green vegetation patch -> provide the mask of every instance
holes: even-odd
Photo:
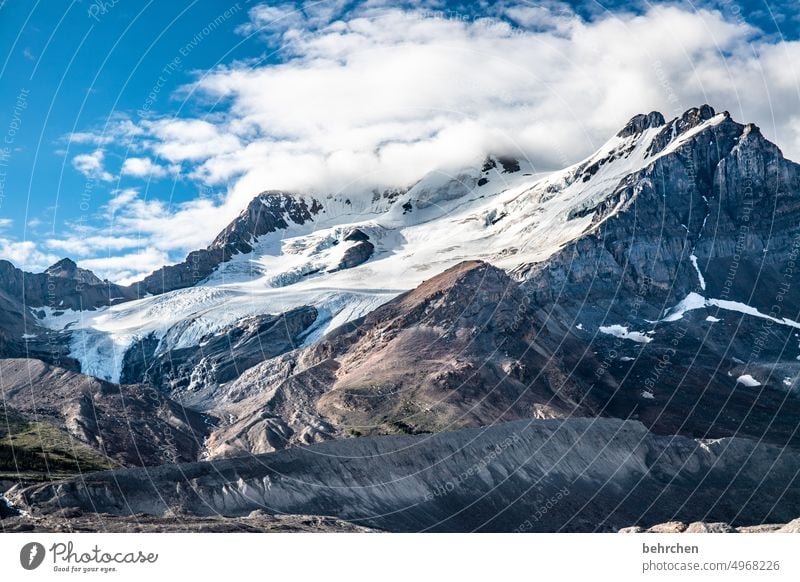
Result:
[[[30,421],[14,411],[7,410],[0,412],[0,478],[17,478],[22,477],[32,480],[43,480],[60,479],[82,473],[104,470],[116,467],[115,463],[85,444],[71,437],[66,431],[46,422]]]

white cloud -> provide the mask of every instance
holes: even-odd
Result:
[[[143,129],[131,121],[129,118],[123,116],[112,119],[109,119],[102,129],[88,131],[74,132],[66,136],[66,141],[75,144],[107,145],[115,142],[120,143],[125,143],[136,137],[141,136],[145,133]]]
[[[97,149],[91,153],[76,155],[72,161],[73,167],[86,177],[92,179],[96,179],[109,182],[114,179],[113,175],[105,170],[103,164],[105,153],[103,149]]]
[[[214,156],[221,155],[239,150],[243,146],[237,136],[227,133],[222,133],[218,127],[206,120],[194,119],[187,120],[177,119],[168,119],[143,123],[150,133],[157,141],[153,147],[154,151],[162,157],[172,162],[204,160]]]
[[[352,188],[409,184],[437,166],[471,163],[487,149],[515,151],[548,170],[579,160],[608,138],[633,114],[659,108],[668,116],[708,101],[747,120],[770,120],[771,107],[749,73],[757,59],[747,43],[755,33],[747,24],[726,21],[719,13],[702,10],[693,13],[673,6],[652,7],[645,15],[622,14],[587,23],[565,9],[517,5],[504,8],[506,15],[527,29],[517,29],[495,19],[466,20],[431,17],[427,12],[365,8],[345,22],[338,19],[318,29],[307,23],[284,39],[283,50],[288,59],[284,64],[256,67],[246,64],[217,68],[199,79],[192,89],[214,102],[229,103],[229,112],[212,123],[199,119],[162,121],[149,129],[156,140],[153,151],[173,161],[189,161],[198,164],[190,176],[210,186],[232,185],[230,213],[265,188],[335,190],[349,184]],[[251,10],[255,25],[289,17],[286,7],[267,6]],[[798,72],[785,57],[773,69],[789,89]],[[773,134],[792,126],[774,124]],[[787,108],[797,101],[783,98]]]
[[[107,211],[112,215],[120,209],[124,207],[137,198],[139,193],[137,188],[127,188],[125,189],[111,191],[112,197],[106,206]]]
[[[10,261],[17,267],[30,272],[40,272],[59,260],[58,256],[50,253],[42,252],[34,241],[16,241],[4,238],[0,238],[0,257]]]
[[[114,219],[114,232],[134,234],[146,241],[149,247],[167,253],[173,252],[182,253],[194,249],[205,247],[216,234],[230,221],[225,212],[220,212],[219,203],[206,197],[172,206],[158,200],[147,200],[135,199],[118,212]]]
[[[144,157],[128,157],[123,163],[121,170],[121,175],[126,175],[143,178],[159,178],[167,175],[167,169],[153,162],[150,158]]]
[[[140,247],[142,242],[139,238],[120,236],[107,235],[105,236],[97,236],[75,237],[60,239],[48,239],[45,243],[47,247],[54,250],[66,252],[71,256],[81,256],[94,255],[100,253],[105,253],[127,249]]]
[[[114,282],[124,285],[130,284],[140,279],[143,273],[149,273],[171,262],[169,256],[165,253],[152,248],[148,248],[141,251],[114,256],[81,260],[77,264],[82,268],[91,270],[103,278],[107,273],[112,273],[114,277]]]
[[[7,218],[0,218],[0,230],[3,230],[9,228],[14,225],[13,224],[13,219]]]
[[[275,6],[262,4],[254,7],[249,11],[250,22],[240,26],[236,31],[242,34],[272,33],[302,26],[307,24],[306,17],[300,9],[291,4],[282,4]]]

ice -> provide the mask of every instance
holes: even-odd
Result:
[[[695,136],[709,128],[720,124],[726,119],[726,115],[724,113],[720,113],[709,119],[703,123],[682,134],[675,139],[663,150],[656,157],[656,159],[675,152],[675,151],[695,137]]]

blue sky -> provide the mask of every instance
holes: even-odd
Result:
[[[634,113],[659,109],[668,116],[706,101],[739,119],[756,122],[792,157],[800,160],[800,13],[789,0],[774,2],[641,3],[473,2],[460,4],[431,2],[327,1],[300,4],[247,2],[45,1],[0,1],[0,147],[6,148],[0,156],[0,255],[29,270],[40,270],[64,255],[112,280],[128,282],[205,244],[261,190],[276,188],[319,193],[407,185],[434,168],[468,164],[487,151],[507,150],[531,159],[542,171],[565,166],[592,152]]]

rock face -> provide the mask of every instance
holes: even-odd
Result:
[[[606,200],[590,210],[597,230],[568,244],[545,263],[521,269],[516,274],[531,302],[548,315],[549,327],[537,340],[563,358],[569,369],[581,368],[585,353],[595,352],[602,365],[590,374],[605,380],[590,389],[594,401],[604,401],[603,414],[638,418],[660,433],[712,437],[740,435],[798,445],[796,419],[800,409],[794,382],[800,372],[796,358],[800,353],[794,338],[800,317],[800,293],[793,266],[800,248],[800,166],[783,158],[779,149],[764,138],[755,126],[738,123],[704,105],[666,124],[649,145],[653,163],[611,186]],[[559,348],[563,339],[574,336],[588,346],[583,352]],[[631,132],[647,125],[642,118],[633,119]],[[753,377],[757,390],[738,380]]]
[[[40,359],[71,370],[79,370],[79,363],[69,355],[69,334],[47,329],[40,325],[39,316],[44,314],[43,308],[48,308],[55,313],[68,309],[84,309],[88,310],[133,298],[131,290],[111,283],[102,281],[89,271],[80,268],[71,260],[63,259],[42,273],[26,273],[4,260],[0,260],[0,357],[27,357]]]
[[[347,241],[364,242],[369,240],[369,236],[360,229],[356,228],[348,233],[342,240]]]
[[[317,403],[328,389],[329,383],[335,372],[335,363],[325,362],[297,371],[295,355],[289,354],[279,362],[270,361],[246,371],[241,377],[232,383],[228,391],[231,401],[217,409],[216,414],[223,419],[219,428],[212,432],[207,441],[205,451],[210,458],[276,451],[290,447],[346,437],[346,430],[317,410]],[[237,397],[255,393],[249,397]]]
[[[548,372],[550,363],[531,341],[537,329],[526,308],[527,304],[517,285],[502,271],[482,262],[466,262],[452,268],[372,312],[351,328],[335,332],[301,356],[301,361],[335,363],[336,373],[329,390],[319,401],[318,410],[338,424],[366,434],[375,431],[422,432],[446,430],[530,417],[540,414],[556,416],[576,412],[577,405],[559,397],[555,380]]]
[[[31,420],[48,423],[67,432],[70,436],[87,445],[102,455],[122,465],[153,465],[162,463],[197,460],[204,437],[210,429],[210,418],[185,408],[148,387],[141,385],[117,385],[48,365],[38,360],[26,359],[2,359],[0,363],[1,390],[4,406]]]
[[[124,515],[136,512],[161,515],[168,511],[197,516],[242,516],[263,507],[272,512],[327,515],[359,524],[395,531],[615,531],[634,522],[644,527],[671,520],[686,521],[703,514],[710,521],[731,522],[734,526],[788,521],[800,512],[797,453],[743,439],[727,439],[715,442],[653,436],[640,423],[607,419],[517,421],[498,426],[432,435],[349,439],[265,455],[142,470],[132,469],[93,474],[85,479],[12,490],[6,494],[13,504],[40,516],[67,508]]]
[[[245,210],[219,234],[208,248],[191,252],[182,263],[161,268],[132,286],[138,290],[140,294],[158,294],[195,285],[207,277],[222,263],[228,261],[237,253],[245,253],[252,250],[252,244],[260,236],[288,228],[289,224],[301,225],[313,220],[322,208],[318,201],[294,196],[280,191],[267,191],[254,198]]]
[[[659,127],[665,125],[665,120],[662,114],[654,111],[648,114],[639,114],[633,117],[617,135],[620,137],[629,137],[644,132],[646,129]]]
[[[84,285],[102,285],[104,282],[95,275],[91,271],[79,268],[75,262],[68,258],[64,258],[45,270],[44,274],[51,278],[72,280]]]
[[[338,266],[338,269],[348,269],[359,265],[367,261],[373,254],[375,247],[370,241],[361,241],[346,250]]]
[[[29,356],[48,361],[59,360],[62,366],[72,369],[78,369],[78,362],[68,357],[69,349],[64,335],[40,327],[37,320],[21,302],[0,289],[0,357],[25,357]]]
[[[317,311],[312,307],[302,307],[277,315],[268,314],[245,318],[226,328],[202,338],[198,346],[170,349],[159,349],[161,342],[151,337],[142,339],[126,352],[121,377],[123,383],[145,382],[174,397],[180,399],[183,403],[202,408],[207,400],[212,401],[218,387],[239,377],[243,372],[259,363],[295,349],[302,343],[301,336],[317,319]]]

